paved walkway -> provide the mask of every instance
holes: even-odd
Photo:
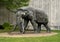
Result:
[[[9,33],[5,32],[6,33],[0,33],[0,37],[41,37],[48,36],[52,36],[58,34],[58,33],[53,32],[49,33],[43,32],[39,33],[29,32],[24,33],[26,34],[22,34],[19,32],[13,32]]]

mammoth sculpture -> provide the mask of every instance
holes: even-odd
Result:
[[[41,25],[44,25],[46,27],[47,31],[47,32],[51,32],[51,30],[48,25],[48,17],[46,13],[40,10],[35,9],[31,7],[27,7],[29,8],[22,9],[18,9],[16,13],[17,13],[17,21],[15,26],[14,27],[14,31],[15,29],[15,28],[18,24],[20,31],[20,32],[25,33],[25,31],[29,21],[30,21],[34,29],[34,32],[40,33],[41,29]],[[19,20],[19,18],[20,18],[20,19]]]
[[[49,32],[50,33],[51,32],[51,29],[49,28],[49,26],[48,26],[48,17],[46,13],[40,10],[38,10],[31,7],[22,10],[27,11],[25,12],[25,15],[22,15],[22,17],[24,19],[24,31],[26,28],[29,21],[30,21],[33,27],[35,32],[36,31],[37,33],[40,33],[41,30],[41,25],[44,25],[46,28],[48,33]],[[24,32],[25,32],[25,31]]]

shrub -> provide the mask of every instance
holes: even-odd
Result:
[[[4,30],[8,31],[12,29],[13,27],[13,25],[9,24],[11,23],[6,22],[3,24]]]
[[[3,25],[0,25],[0,29],[4,29]]]

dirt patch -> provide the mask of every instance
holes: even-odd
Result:
[[[19,32],[13,32],[9,33],[5,32],[6,33],[0,33],[0,37],[41,37],[48,36],[52,36],[58,34],[58,33],[53,32],[49,33],[43,32],[39,33],[29,32],[24,33],[26,34],[22,34]]]

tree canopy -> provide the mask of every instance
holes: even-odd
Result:
[[[15,9],[19,7],[27,6],[29,4],[29,0],[0,0],[0,7],[5,7],[11,9]]]

